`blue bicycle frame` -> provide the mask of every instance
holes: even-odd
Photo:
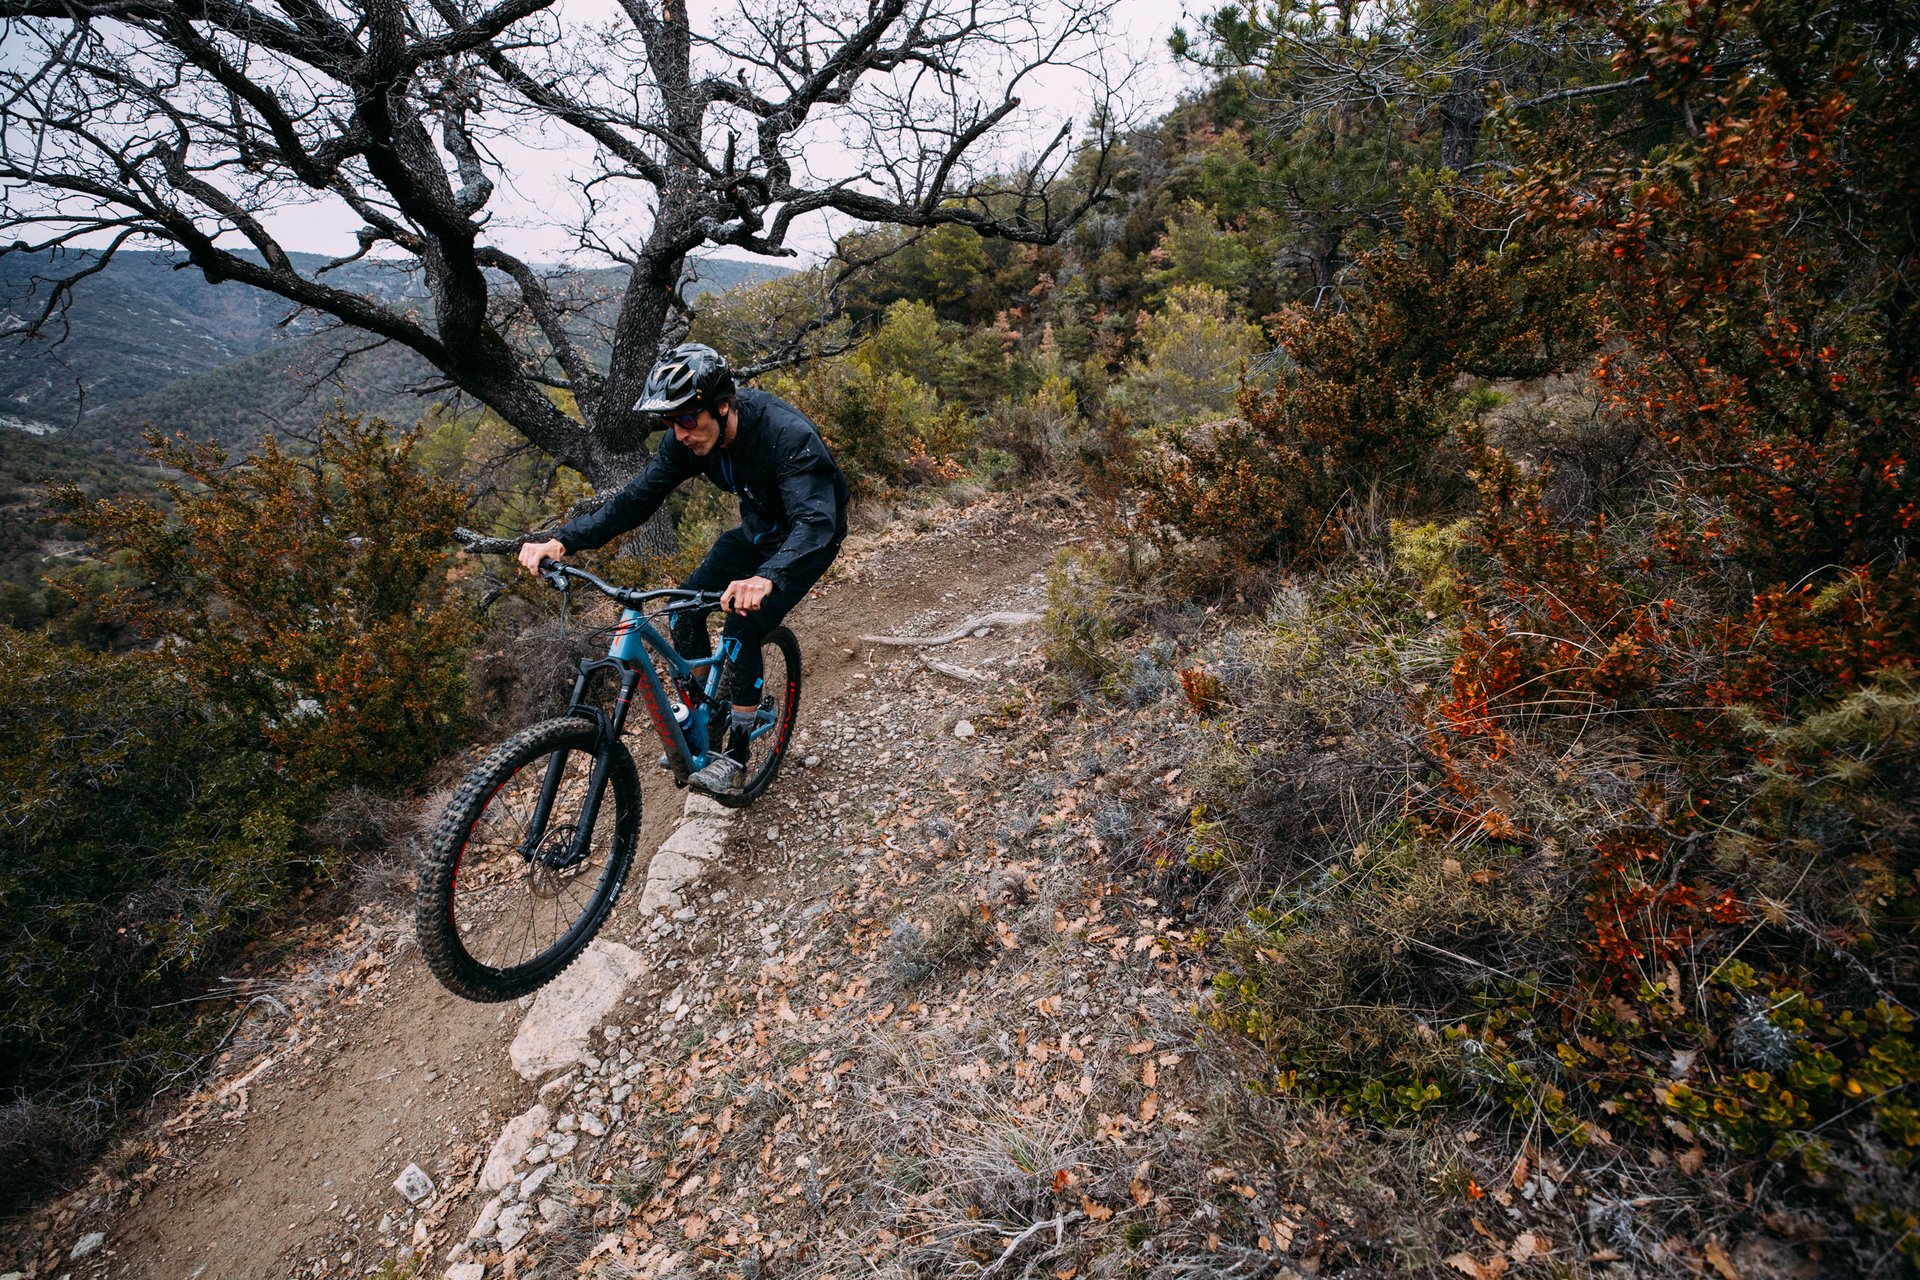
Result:
[[[587,856],[612,754],[636,693],[664,746],[678,782],[709,763],[708,720],[717,701],[721,667],[738,652],[738,639],[723,636],[711,656],[690,660],[682,657],[639,609],[624,608],[606,658],[582,660],[566,714],[594,720],[598,730],[594,766],[575,830],[564,854],[557,850],[544,854],[555,870],[574,865]],[[560,750],[549,759],[543,785],[519,853],[529,861],[539,857],[568,753]],[[668,710],[669,695],[646,651],[650,647],[665,665],[676,685],[697,695],[684,700],[690,711],[684,730]],[[616,673],[620,684],[611,715],[587,696],[594,675],[602,670]],[[696,675],[704,667],[705,685],[696,684]]]
[[[614,633],[607,659],[582,664],[568,713],[590,710],[583,701],[592,672],[608,668],[620,671],[620,690],[609,729],[616,738],[622,730],[627,710],[636,691],[669,755],[690,772],[709,763],[708,719],[718,702],[721,667],[738,653],[739,641],[723,635],[711,656],[691,660],[683,658],[640,610],[626,608]],[[646,651],[651,647],[681,690],[698,690],[695,697],[679,699],[691,710],[684,729],[666,709],[671,699]],[[705,668],[704,685],[695,685],[696,674]]]

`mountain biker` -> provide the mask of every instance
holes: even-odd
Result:
[[[519,563],[536,574],[542,559],[598,547],[644,523],[682,482],[697,474],[740,497],[741,524],[721,534],[699,567],[681,584],[686,590],[722,590],[723,634],[740,641],[731,684],[730,734],[726,748],[689,780],[703,790],[724,794],[739,789],[748,755],[749,738],[762,702],[763,671],[760,644],[832,564],[847,533],[848,486],[814,423],[787,402],[760,390],[738,387],[726,360],[709,346],[687,342],[665,353],[651,370],[635,409],[669,430],[646,468],[604,505],[561,526],[551,540],[523,545]],[[707,621],[710,610],[681,612],[673,623],[673,643],[684,657],[699,659],[712,653]]]

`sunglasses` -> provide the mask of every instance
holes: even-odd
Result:
[[[661,426],[670,430],[676,430],[692,431],[697,427],[699,415],[697,411],[673,416],[661,415],[657,419]]]

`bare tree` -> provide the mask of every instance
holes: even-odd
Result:
[[[685,326],[679,287],[690,251],[713,244],[784,256],[799,220],[818,213],[913,227],[957,224],[1028,243],[1053,241],[1105,192],[1116,111],[1090,58],[1113,0],[741,0],[737,9],[696,25],[683,0],[619,0],[593,21],[580,16],[589,1],[476,0],[0,0],[0,225],[16,251],[105,242],[85,268],[57,281],[28,330],[54,317],[71,287],[125,244],[174,245],[213,282],[238,281],[412,350],[550,454],[606,488],[644,462],[646,427],[631,410],[651,361]],[[584,141],[593,158],[577,175],[579,243],[623,265],[617,298],[591,299],[503,247],[489,225],[497,189],[515,176],[503,165],[501,139],[533,130]],[[274,214],[314,201],[338,202],[360,222],[358,253],[304,272],[273,232]],[[1008,160],[1009,142],[1032,122],[1020,95],[1068,67],[1089,74],[1091,132],[1077,141],[1065,123]],[[424,281],[429,314],[348,286],[331,271],[366,254],[403,259]],[[626,239],[610,223],[637,204],[644,233]],[[578,318],[590,303],[613,319],[596,339]],[[555,388],[571,392],[579,418],[558,406]]]

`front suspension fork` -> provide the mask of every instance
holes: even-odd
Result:
[[[632,670],[623,671],[613,716],[584,701],[591,672],[590,668],[579,673],[569,706],[569,716],[589,716],[596,722],[596,742],[593,767],[571,845],[563,866],[575,866],[587,856],[613,755],[638,677]],[[550,755],[527,834],[518,850],[524,860],[530,862],[539,854],[571,750],[561,749]]]

